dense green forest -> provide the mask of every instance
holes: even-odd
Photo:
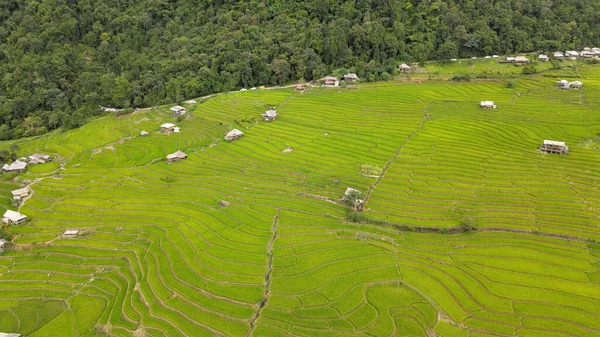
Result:
[[[81,125],[91,116],[101,113],[98,106],[145,107],[242,87],[279,84],[301,79],[310,80],[335,72],[353,71],[366,80],[387,78],[399,61],[418,61],[489,54],[505,54],[524,51],[566,49],[600,45],[600,0],[466,0],[462,1],[394,0],[275,0],[271,1],[181,0],[1,0],[0,8],[0,140],[42,134],[59,127],[70,128]]]

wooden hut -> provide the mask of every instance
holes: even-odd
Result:
[[[29,191],[27,187],[15,190],[12,191],[13,199],[16,200],[20,201],[21,200],[29,195]]]
[[[540,54],[538,57],[538,60],[541,62],[545,62],[549,61],[549,60],[548,56],[544,54]]]
[[[75,237],[79,234],[80,231],[76,229],[67,229],[69,230],[65,230],[64,234],[63,232],[63,237],[68,237],[66,238]]]
[[[354,73],[344,74],[344,81],[349,82],[354,82],[359,80],[359,77]]]
[[[24,222],[27,218],[28,217],[18,212],[10,210],[7,210],[4,214],[3,218],[3,222],[7,224],[10,224],[17,225]]]
[[[176,116],[180,116],[185,114],[187,113],[187,109],[181,106],[178,105],[171,108],[170,109]]]
[[[564,57],[564,53],[560,52],[561,51],[556,51],[555,53],[554,51],[553,57],[556,59],[563,59]]]
[[[300,92],[303,93],[305,92],[305,90],[304,86],[300,85],[296,85],[295,89]]]
[[[228,132],[224,138],[227,141],[231,141],[236,140],[242,137],[243,136],[243,132],[237,129],[234,129],[229,132]]]
[[[522,65],[529,64],[530,62],[530,60],[524,56],[516,56],[514,62],[517,65]]]
[[[338,87],[339,85],[339,81],[337,77],[331,76],[327,76],[320,80],[322,81],[324,86],[329,87]]]
[[[399,69],[400,72],[411,72],[412,70],[412,69],[409,65],[402,63],[404,64],[399,65],[398,69]]]
[[[146,131],[141,131],[140,134],[140,136],[144,137],[149,135],[150,134]]]
[[[578,89],[582,88],[583,83],[579,81],[574,81],[569,83],[571,89],[572,88]]]
[[[568,154],[568,150],[569,150],[568,146],[565,145],[565,142],[554,141],[550,140],[544,140],[542,146],[541,144],[540,150],[547,153],[560,154]]]
[[[269,121],[269,122],[274,120],[277,118],[278,114],[276,111],[277,110],[270,109],[263,113],[262,116],[264,120],[265,121]]]
[[[6,246],[8,241],[4,240],[5,239],[0,239],[0,253],[3,253],[5,249],[5,245]]]
[[[187,158],[187,155],[183,152],[179,150],[171,154],[168,154],[166,157],[167,162],[171,163],[179,161]]]
[[[561,80],[556,82],[559,88],[564,89],[569,89],[570,87],[570,82],[566,80]]]
[[[480,106],[481,108],[490,109],[496,109],[497,107],[494,103],[493,101],[482,101],[480,102]]]
[[[175,124],[171,123],[165,123],[161,125],[161,131],[166,132],[164,133],[172,132],[176,126]]]
[[[27,162],[17,160],[11,164],[5,164],[2,168],[2,172],[18,172],[20,173],[25,171],[28,164]]]

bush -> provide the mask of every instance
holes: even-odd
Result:
[[[537,70],[534,65],[525,65],[522,70],[522,74],[527,75],[531,75],[537,73]]]
[[[477,228],[474,222],[471,217],[467,216],[464,216],[461,220],[460,227],[466,232],[476,231],[478,229]]]
[[[12,239],[12,235],[5,229],[0,229],[0,239],[6,240],[7,241],[11,241]]]
[[[363,175],[372,176],[379,176],[383,173],[383,169],[381,167],[374,165],[367,164],[363,164],[361,165],[360,166],[360,170]]]
[[[457,74],[459,75],[454,75],[451,79],[452,81],[461,82],[470,82],[471,80],[471,75],[469,74]]]
[[[365,215],[360,212],[356,211],[351,211],[346,215],[347,220],[356,223],[360,223],[367,220],[365,219],[367,219]]]
[[[506,81],[505,84],[505,88],[514,88],[514,83],[511,81]]]

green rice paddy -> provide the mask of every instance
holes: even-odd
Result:
[[[16,332],[29,336],[157,336],[598,336],[600,332],[600,194],[600,67],[588,65],[577,68],[584,90],[561,91],[552,85],[558,78],[543,75],[512,78],[511,89],[501,79],[461,83],[438,81],[360,84],[359,89],[310,89],[304,95],[292,89],[261,90],[219,95],[191,107],[190,116],[178,123],[182,132],[169,135],[158,132],[162,122],[177,122],[166,107],[140,111],[126,117],[102,117],[79,129],[20,141],[19,156],[41,151],[57,158],[56,162],[32,167],[17,179],[33,181],[33,194],[19,210],[31,218],[27,224],[8,228],[14,236],[14,250],[0,254],[0,332]],[[339,201],[348,186],[369,194],[362,214],[368,221],[357,223],[346,221],[348,209]],[[544,139],[563,141],[571,148],[568,156],[543,154],[537,150]],[[2,207],[11,208],[9,192],[18,185],[0,184]],[[272,123],[260,121],[261,112],[275,106],[280,117]],[[189,158],[169,165],[163,157],[181,149]],[[245,132],[241,139],[226,143],[222,137],[234,127]],[[477,231],[450,235],[467,220],[477,227]],[[498,110],[480,110],[480,100],[495,100]],[[62,238],[65,229],[81,229],[76,238]],[[143,129],[151,133],[146,137],[137,136]]]

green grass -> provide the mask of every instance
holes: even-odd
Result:
[[[107,330],[110,335],[187,336],[290,336],[429,336],[433,331],[441,336],[583,336],[600,334],[598,321],[600,257],[597,210],[600,206],[600,147],[594,145],[600,132],[600,67],[565,62],[562,69],[550,69],[550,64],[539,65],[540,76],[519,77],[521,68],[488,60],[464,60],[459,64],[426,63],[424,72],[409,75],[423,83],[400,81],[360,85],[360,90],[311,88],[303,95],[292,89],[264,90],[222,94],[192,108],[189,117],[179,123],[181,134],[159,134],[159,124],[175,121],[166,107],[139,111],[125,118],[102,117],[78,129],[19,141],[19,156],[42,151],[58,158],[55,162],[31,167],[18,181],[39,179],[31,188],[36,192],[19,210],[32,219],[26,225],[10,227],[17,249],[0,255],[0,330],[35,336],[93,336]],[[363,212],[370,224],[346,223],[347,208],[338,202],[348,186],[369,193]],[[547,155],[536,151],[543,139],[564,140],[570,147],[569,156]],[[584,81],[584,90],[562,91],[554,87],[555,76],[563,76]],[[462,73],[500,77],[500,79],[456,83],[440,79]],[[0,185],[0,204],[10,209],[10,191],[19,186],[8,181]],[[185,151],[189,158],[171,165],[161,159],[176,149]],[[281,114],[274,123],[263,123],[258,116],[271,105]],[[461,225],[467,218],[476,231],[449,236],[447,229]],[[233,127],[246,133],[240,140],[224,142],[222,136]],[[494,100],[500,109],[482,111],[478,106],[480,100]],[[74,238],[61,238],[64,229],[77,228],[85,234]],[[410,228],[436,228],[436,233],[411,233]],[[137,137],[141,129],[151,132],[148,137]],[[221,199],[230,203],[228,207],[219,206]],[[409,229],[400,233],[393,225]]]

